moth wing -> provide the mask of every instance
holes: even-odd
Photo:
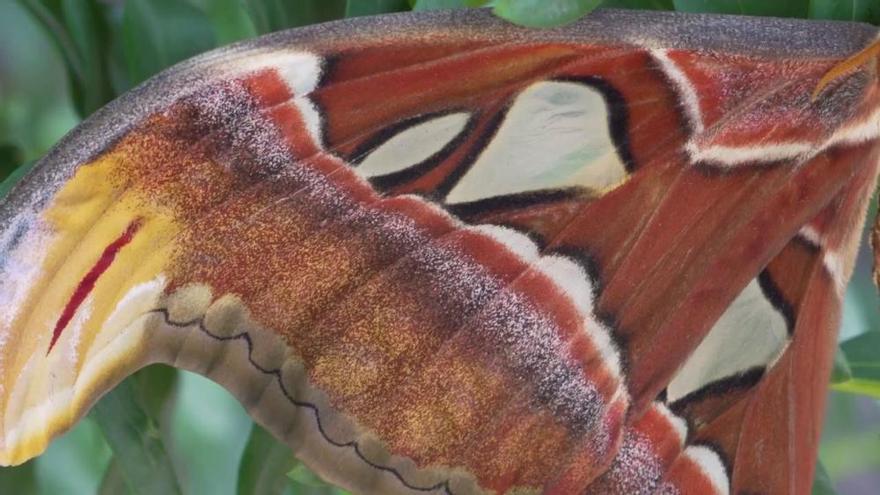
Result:
[[[534,32],[508,26],[479,12],[397,16],[330,24],[272,36],[209,54],[165,73],[108,107],[70,134],[0,206],[2,322],[0,460],[17,464],[37,454],[111,386],[144,364],[162,362],[203,373],[230,389],[258,420],[297,449],[297,455],[333,481],[357,491],[469,493],[481,490],[630,493],[632,487],[700,493],[750,490],[799,493],[812,468],[825,378],[839,305],[837,287],[848,275],[789,253],[812,224],[818,247],[838,249],[846,261],[876,169],[876,86],[869,74],[857,71],[811,102],[811,90],[833,64],[867,44],[875,33],[866,26],[605,11],[561,31]],[[825,44],[792,44],[784,32],[821,32]],[[721,359],[731,343],[764,353],[754,359]],[[812,275],[792,282],[784,269],[789,259]],[[764,434],[773,439],[759,455],[747,447]],[[799,376],[814,351],[820,358],[808,379]],[[736,325],[745,318],[754,328],[743,336]],[[757,379],[721,386],[751,372]],[[822,221],[854,220],[825,230]],[[755,462],[772,454],[783,465]],[[797,408],[771,407],[784,397]],[[739,33],[718,42],[717,30]]]

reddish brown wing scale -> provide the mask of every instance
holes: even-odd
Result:
[[[0,208],[0,267],[10,303],[2,316],[0,460],[14,464],[37,454],[112,385],[145,363],[163,362],[204,373],[231,389],[263,424],[294,447],[301,458],[327,477],[356,491],[380,493],[808,493],[842,293],[877,170],[877,79],[866,67],[838,79],[814,101],[811,92],[831,67],[868,44],[873,31],[863,26],[606,11],[564,30],[539,34],[504,25],[480,12],[408,16],[342,23],[267,39],[211,55],[161,77],[78,130]],[[90,269],[136,219],[138,228],[92,282]],[[761,347],[767,338],[779,351],[758,359],[726,355],[725,346]],[[823,44],[785,38],[798,30],[827,33]],[[73,308],[58,333],[41,321],[66,309]],[[50,411],[42,423],[29,419],[36,407]],[[96,141],[99,148],[75,150],[77,141]],[[76,293],[82,279],[93,284],[86,295]]]

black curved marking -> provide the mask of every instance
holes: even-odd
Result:
[[[510,109],[510,101],[508,101],[501,110],[491,117],[485,126],[485,128],[470,147],[465,156],[449,175],[445,178],[437,188],[435,194],[439,200],[445,203],[445,198],[471,168],[486,148],[496,136]],[[473,119],[475,126],[477,120]]]
[[[796,321],[796,314],[793,306],[784,296],[768,270],[763,270],[757,278],[758,284],[765,297],[778,312],[782,315],[786,322],[787,332],[790,338],[793,335]]]
[[[452,155],[467,139],[475,127],[479,116],[469,112],[469,117],[464,127],[447,143],[439,150],[423,161],[398,171],[387,174],[369,178],[368,180],[373,187],[380,191],[386,191],[399,185],[415,180],[429,172]],[[394,134],[386,136],[381,134],[374,136],[375,142],[366,142],[364,146],[371,146],[370,150],[359,151],[364,155],[359,155],[357,151],[351,156],[357,160],[353,166],[357,166],[368,153],[376,149],[402,131],[433,119],[447,115],[465,112],[451,111],[448,112],[429,114],[404,121],[385,130]]]
[[[693,168],[703,176],[709,178],[720,178],[750,174],[758,170],[769,170],[784,166],[790,166],[801,162],[793,158],[783,158],[772,161],[762,161],[758,160],[747,162],[736,163],[734,167],[726,164],[711,160],[702,160],[692,163]]]
[[[318,81],[315,87],[316,90],[325,87],[332,78],[336,66],[342,56],[337,54],[332,54],[319,57],[320,63]],[[314,97],[310,94],[304,96],[313,106],[320,117],[318,121],[319,123],[319,132],[316,138],[320,140],[318,144],[322,147],[326,148],[330,138],[328,126],[325,119],[326,111],[320,97]]]
[[[408,167],[407,170],[417,167],[428,168],[428,161],[432,165],[439,163],[458,147],[463,139],[467,136],[472,129],[475,118],[474,111],[467,109],[450,109],[445,111],[425,113],[404,119],[381,129],[374,133],[356,147],[354,151],[344,159],[355,167],[359,166],[368,155],[401,133],[407,130],[436,119],[451,115],[464,113],[468,115],[468,121],[452,140],[447,143],[437,152],[423,161]],[[385,175],[396,175],[403,171],[398,171]]]
[[[160,314],[167,325],[179,328],[195,326],[208,337],[221,342],[240,340],[244,341],[247,347],[248,360],[252,366],[260,372],[275,378],[284,396],[294,406],[311,410],[314,415],[318,431],[329,444],[341,448],[349,448],[366,464],[375,469],[392,474],[405,487],[413,491],[426,492],[441,490],[448,495],[454,495],[449,485],[449,479],[431,486],[419,486],[411,484],[395,468],[374,462],[366,457],[357,441],[341,441],[333,439],[324,428],[320,410],[316,404],[296,399],[284,384],[280,368],[269,369],[262,366],[253,359],[253,339],[246,330],[229,336],[223,336],[213,333],[204,323],[204,316],[189,321],[177,322],[171,319],[167,308],[156,308],[146,313]]]
[[[802,246],[810,252],[815,255],[821,254],[823,250],[821,245],[816,243],[800,234],[796,234],[790,242],[798,244]]]
[[[551,79],[550,82],[565,82],[582,84],[600,92],[605,102],[608,115],[608,122],[609,134],[616,149],[618,156],[622,161],[627,172],[631,173],[636,169],[637,164],[632,152],[629,134],[629,113],[626,100],[622,93],[605,80],[594,76],[583,76],[581,77],[564,77]]]
[[[658,395],[656,398],[656,400],[665,404],[669,403],[668,402],[668,391],[665,387]],[[688,424],[688,431],[690,431],[690,424],[687,420],[687,418],[681,418],[684,420],[689,423]]]
[[[522,209],[538,205],[543,205],[589,197],[586,190],[576,187],[560,189],[548,189],[494,196],[474,201],[443,205],[445,209],[462,220],[469,222],[475,217],[498,212],[505,212],[515,209]]]
[[[454,153],[468,137],[475,127],[478,120],[476,115],[471,114],[464,128],[451,140],[438,151],[423,161],[396,172],[370,178],[369,182],[378,190],[383,191],[391,189],[398,185],[412,181],[424,175],[441,163]],[[433,114],[435,118],[444,114]],[[459,112],[450,112],[446,114],[461,113]],[[446,196],[448,190],[441,195]],[[396,132],[402,132],[402,128]]]
[[[355,168],[370,153],[403,131],[436,118],[451,114],[467,112],[471,115],[464,128],[440,150],[427,159],[404,169],[384,175],[370,178],[369,182],[378,190],[385,191],[418,179],[428,173],[445,160],[463,144],[475,130],[481,115],[465,109],[452,109],[411,117],[380,130],[361,144],[346,158]],[[626,101],[621,92],[601,78],[586,76],[584,77],[554,78],[539,82],[566,82],[587,86],[600,93],[606,105],[609,133],[613,145],[627,172],[632,173],[637,165],[631,149],[629,134],[629,114]],[[504,106],[492,115],[463,158],[436,188],[433,197],[442,202],[476,162],[497,134],[520,92],[508,99]],[[491,208],[501,202],[528,198],[528,193],[499,196],[461,205],[450,206],[459,210],[478,209],[482,206]],[[570,190],[582,190],[577,187],[557,190],[537,191],[538,197],[542,194],[550,194],[549,199],[561,194],[570,194]]]
[[[573,187],[507,194],[460,204],[446,205],[445,198],[470,170],[496,136],[520,92],[511,97],[486,123],[461,160],[436,188],[432,195],[433,199],[445,205],[449,211],[462,218],[490,211],[513,207],[521,207],[579,197],[590,192],[582,188]],[[632,173],[637,166],[630,144],[629,129],[629,111],[623,94],[605,80],[595,77],[552,78],[541,82],[565,82],[587,86],[599,93],[605,102],[608,118],[607,124],[612,143],[627,173]],[[396,172],[371,178],[369,182],[378,190],[385,191],[418,179],[428,173],[445,160],[463,144],[475,132],[481,114],[471,112],[471,116],[464,128],[446,145],[426,160]],[[359,146],[347,159],[355,167],[370,153],[402,131],[436,118],[466,111],[461,109],[451,109],[446,111],[426,114],[406,119],[381,130]]]
[[[605,101],[608,118],[609,133],[618,155],[628,173],[632,173],[637,168],[631,149],[629,135],[629,115],[626,104],[626,100],[620,92],[606,81],[597,77],[586,76],[584,77],[554,78],[538,82],[564,82],[575,83],[587,86],[599,92]],[[503,109],[493,116],[487,128],[479,137],[469,151],[466,157],[444,181],[437,189],[440,196],[444,198],[457,184],[476,162],[496,135],[516,99],[522,92],[511,97]]]
[[[685,395],[669,405],[669,408],[678,416],[685,417],[685,411],[688,406],[693,403],[699,402],[711,396],[723,394],[735,390],[749,389],[756,385],[764,376],[766,369],[760,366],[751,368],[746,370],[709,383],[700,388]]]

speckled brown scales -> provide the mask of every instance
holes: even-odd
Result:
[[[814,99],[813,90],[832,67],[873,42],[875,29],[854,24],[602,10],[567,28],[536,32],[510,26],[480,10],[354,19],[282,33],[219,50],[175,67],[111,104],[70,134],[0,205],[0,462],[13,465],[38,454],[115,383],[147,363],[160,362],[203,373],[230,389],[254,416],[325,477],[358,493],[809,494],[842,293],[877,172],[880,111],[874,64],[837,78]]]

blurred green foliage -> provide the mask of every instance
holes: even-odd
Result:
[[[880,2],[859,0],[787,0],[783,1],[763,0],[419,0],[414,2],[414,10],[486,6],[491,6],[497,15],[518,24],[535,27],[552,27],[571,22],[597,7],[657,10],[674,10],[684,12],[733,14],[803,18],[808,19],[829,19],[868,22],[880,25]]]
[[[214,47],[274,31],[345,17],[411,10],[491,6],[497,15],[526,26],[551,27],[573,21],[598,6],[850,20],[880,23],[880,3],[851,0],[795,0],[781,3],[764,0],[175,0],[0,0],[0,181],[0,196],[70,128],[112,99],[170,65]],[[289,449],[252,422],[237,402],[224,390],[198,376],[155,365],[137,373],[105,397],[79,426],[52,444],[46,454],[22,466],[0,470],[0,493],[31,494],[121,494],[345,494],[326,484],[292,457]],[[873,494],[880,483],[880,369],[880,317],[877,294],[869,278],[870,258],[863,251],[844,306],[843,342],[835,360],[831,399],[814,494]]]

